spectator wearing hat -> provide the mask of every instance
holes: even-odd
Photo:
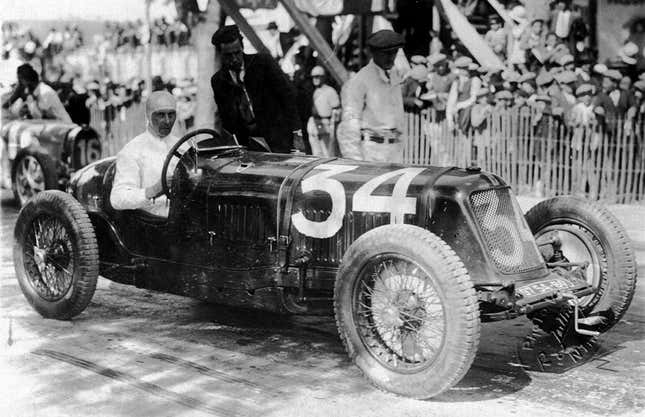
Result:
[[[570,54],[565,54],[558,59],[556,64],[552,70],[553,74],[566,71],[575,71],[575,65],[574,56]]]
[[[575,90],[576,104],[570,109],[568,120],[567,119],[569,125],[575,127],[580,127],[589,126],[595,119],[593,100],[593,96],[595,88],[592,84],[583,84]]]
[[[557,37],[555,33],[550,32],[545,35],[545,43],[543,48],[539,49],[539,52],[542,64],[546,66],[547,69],[551,69],[563,55],[570,54],[569,48]]]
[[[442,53],[443,49],[444,49],[443,44],[441,41],[437,32],[433,30],[430,30],[429,33],[430,38],[429,47],[429,55],[437,54]]]
[[[403,102],[405,110],[409,112],[417,112],[425,106],[425,102],[419,98],[427,92],[426,85],[429,73],[427,67],[424,65],[413,65],[404,81],[402,88],[403,96]]]
[[[508,14],[510,19],[510,28],[507,43],[507,50],[508,64],[517,68],[522,72],[526,72],[526,51],[521,40],[529,24],[524,6],[518,5],[513,7]]]
[[[322,66],[315,66],[311,71],[312,82],[314,87],[313,98],[312,114],[307,123],[307,127],[308,137],[313,155],[321,156],[325,157],[336,156],[336,143],[334,130],[338,112],[340,108],[340,99],[338,94],[335,89],[326,84],[325,71]]]
[[[520,38],[521,48],[527,52],[527,65],[530,69],[538,66],[542,59],[540,51],[545,43],[543,31],[543,20],[540,18],[534,18],[531,22],[531,24],[522,34]]]
[[[264,42],[268,49],[272,57],[277,60],[280,60],[284,55],[280,37],[280,33],[277,26],[276,22],[272,21],[267,24],[267,36],[265,42]]]
[[[462,132],[466,132],[470,125],[470,109],[476,101],[477,93],[481,87],[481,80],[478,78],[470,78],[469,66],[473,63],[471,58],[463,56],[455,60],[454,64],[457,77],[452,83],[447,102],[446,113],[449,128],[454,120]]]
[[[446,106],[450,89],[455,78],[454,74],[450,72],[449,66],[446,55],[442,54],[429,55],[428,63],[435,70],[429,74],[427,84],[426,82],[427,93],[421,95],[420,98],[429,103],[433,111],[433,118],[432,122],[439,122],[445,119]]]
[[[604,120],[612,120],[623,117],[631,106],[631,98],[629,94],[620,90],[619,84],[623,76],[618,70],[610,69],[603,73],[602,90],[597,96],[595,102],[596,107],[603,109],[604,115]]]
[[[338,144],[343,157],[362,160],[390,162],[403,162],[403,144],[400,137],[404,127],[404,113],[402,87],[402,77],[394,67],[394,63],[397,52],[404,44],[404,38],[399,34],[390,30],[380,30],[369,35],[366,43],[372,54],[372,60],[344,85],[342,92],[342,118],[337,131]]]
[[[634,92],[634,101],[633,105],[635,109],[635,117],[642,119],[645,117],[645,80],[638,80],[633,84]]]
[[[488,19],[490,29],[489,29],[485,35],[485,40],[495,53],[501,60],[505,60],[506,47],[507,39],[507,34],[502,25],[501,24],[501,18],[497,15],[491,15]]]
[[[493,113],[493,106],[489,103],[490,90],[487,88],[481,87],[476,93],[476,103],[472,106],[471,115],[471,124],[475,131],[482,132],[486,127],[486,118]]]
[[[558,84],[560,93],[563,99],[563,107],[566,111],[572,107],[576,102],[575,89],[576,91],[577,83],[578,79],[574,71],[566,71],[555,74],[554,77]]]
[[[228,25],[217,30],[211,40],[221,58],[222,68],[211,77],[211,85],[223,128],[236,135],[240,143],[254,150],[266,150],[265,143],[257,137],[262,137],[272,152],[289,153],[293,147],[304,151],[301,126],[296,105],[295,91],[291,83],[270,55],[266,54],[247,55],[243,53],[242,38],[236,25]]]
[[[571,13],[566,1],[557,1],[554,5],[551,14],[549,30],[555,34],[559,39],[566,40],[569,36],[571,24]]]

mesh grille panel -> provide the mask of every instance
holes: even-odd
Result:
[[[520,210],[508,189],[499,189],[475,192],[469,197],[479,227],[482,233],[492,259],[499,271],[503,273],[520,273],[536,268],[543,263],[532,234]]]

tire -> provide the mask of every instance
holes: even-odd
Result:
[[[461,380],[472,364],[478,347],[480,330],[480,318],[477,296],[467,270],[455,252],[441,239],[427,230],[411,225],[388,225],[373,229],[356,240],[345,254],[336,278],[334,296],[334,308],[339,333],[351,360],[359,367],[367,379],[380,389],[408,397],[423,399],[435,396],[445,391]],[[432,346],[431,352],[423,350]],[[383,296],[383,290],[390,295]],[[433,320],[426,320],[430,314]]]
[[[26,204],[28,200],[41,191],[58,188],[58,176],[55,162],[49,155],[43,152],[36,150],[27,149],[19,153],[14,161],[11,171],[12,190],[13,190],[15,200],[21,208]],[[24,175],[30,175],[31,181],[24,176]]]
[[[526,215],[526,220],[537,240],[550,234],[555,234],[561,239],[563,256],[571,261],[587,260],[591,263],[586,273],[588,282],[598,289],[596,293],[581,299],[581,311],[584,316],[604,316],[603,322],[594,329],[601,332],[607,331],[623,317],[630,304],[634,294],[637,277],[636,262],[631,242],[619,221],[603,206],[576,197],[564,196],[546,200],[531,208]]]
[[[84,208],[70,195],[58,190],[51,190],[39,193],[22,208],[15,226],[13,256],[16,275],[23,293],[35,310],[44,317],[63,320],[71,319],[81,313],[88,305],[95,291],[99,269],[98,247],[93,227]]]

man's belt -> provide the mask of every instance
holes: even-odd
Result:
[[[380,135],[370,131],[361,131],[361,139],[365,141],[369,141],[380,144],[392,144],[400,142],[399,135],[386,136]]]

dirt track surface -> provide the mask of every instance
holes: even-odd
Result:
[[[20,291],[13,268],[11,244],[17,209],[11,205],[8,193],[3,190],[0,223],[0,416],[398,416],[526,416],[643,415],[645,411],[645,292],[640,284],[627,316],[594,346],[594,354],[572,367],[541,370],[531,358],[538,354],[521,348],[532,327],[525,318],[483,325],[479,350],[474,365],[462,381],[447,393],[428,401],[411,400],[378,391],[363,379],[358,369],[348,361],[331,317],[286,317],[228,309],[185,298],[128,287],[101,278],[92,302],[85,312],[70,322],[43,319],[30,307]],[[639,277],[645,276],[645,207],[636,208],[616,206],[611,209],[627,227],[636,247]],[[533,202],[522,199],[521,204],[527,208]]]

